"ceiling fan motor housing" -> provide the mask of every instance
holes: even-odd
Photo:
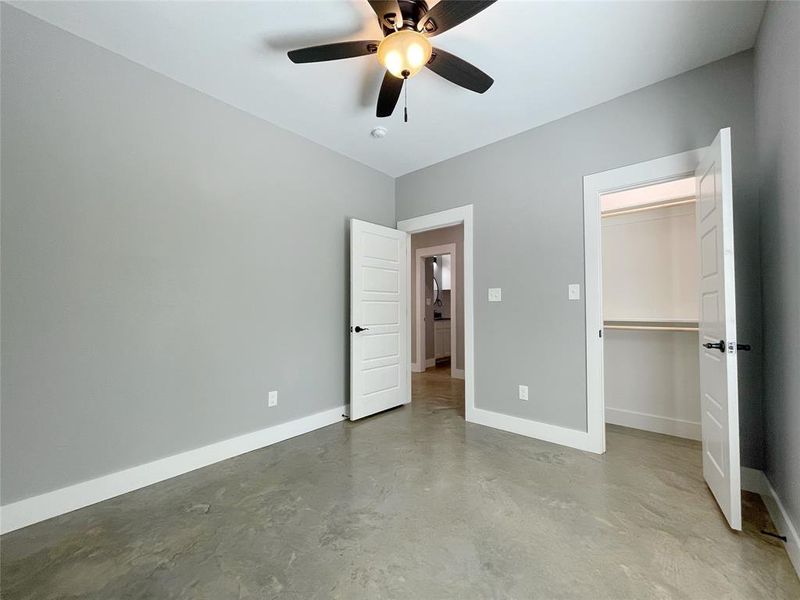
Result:
[[[429,9],[426,0],[396,0],[402,14],[403,23],[398,25],[398,29],[416,29],[416,26],[427,13]],[[380,20],[385,36],[391,34],[394,30]]]

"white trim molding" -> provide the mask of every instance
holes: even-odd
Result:
[[[454,378],[461,379],[465,379],[465,373],[463,369],[457,369],[457,368],[452,370],[452,377]]]
[[[612,424],[694,440],[701,440],[701,424],[697,422],[622,409],[605,406],[605,413],[606,423]]]
[[[469,421],[478,424],[560,445],[568,446],[579,450],[592,451],[592,444],[587,432],[563,427],[504,414],[478,408],[472,410],[472,417]]]
[[[587,426],[591,452],[604,453],[606,449],[603,356],[603,340],[600,336],[603,326],[602,288],[601,221],[600,195],[607,193],[621,191],[677,179],[693,175],[704,149],[698,149],[586,176],[583,179],[584,207],[584,235],[586,355],[587,405]]]
[[[410,234],[461,224],[464,226],[463,252],[463,268],[464,276],[462,290],[464,297],[464,368],[465,390],[465,420],[474,422],[473,414],[475,410],[475,373],[474,350],[474,243],[473,205],[467,205],[397,222],[397,228]],[[410,321],[407,333],[409,341],[411,336]],[[411,262],[409,243],[409,265]],[[409,268],[408,274],[410,278],[411,269]]]
[[[793,523],[781,500],[765,473],[759,470],[746,467],[742,467],[741,471],[742,483],[742,489],[760,494],[767,508],[777,532],[786,537],[784,545],[790,560],[796,572],[800,578],[800,537],[798,533],[797,524]]]
[[[28,498],[0,507],[0,533],[5,533],[103,501],[227,459],[283,441],[344,420],[345,405],[305,417],[171,456]]]

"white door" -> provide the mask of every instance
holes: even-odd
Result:
[[[741,530],[740,459],[734,263],[731,144],[730,128],[720,131],[696,169],[696,214],[700,256],[700,315],[699,319],[701,416],[703,463],[703,475],[732,529]]]
[[[409,234],[351,218],[351,311],[350,334],[351,382],[349,419],[355,420],[406,403],[410,401],[410,361],[408,344],[410,339],[409,294]]]

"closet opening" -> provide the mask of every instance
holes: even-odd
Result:
[[[601,251],[603,326],[603,370],[606,423],[701,441],[701,419],[698,316],[699,312],[699,252],[696,231],[695,176],[601,195]]]

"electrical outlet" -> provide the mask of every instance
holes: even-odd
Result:
[[[501,302],[502,300],[501,292],[501,288],[488,288],[488,302]]]
[[[568,300],[580,300],[580,284],[569,284],[568,289]]]
[[[278,392],[276,391],[271,391],[269,392],[268,401],[268,407],[272,407],[277,406],[278,400]]]
[[[526,385],[519,385],[519,399],[525,401],[529,400],[528,399],[528,386]]]

